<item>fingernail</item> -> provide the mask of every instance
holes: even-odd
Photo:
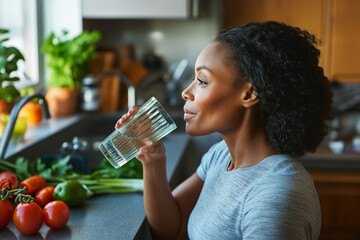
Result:
[[[145,148],[141,148],[140,150],[140,154],[145,154],[149,151]]]
[[[133,109],[130,109],[129,112],[129,114],[132,114],[133,113]]]

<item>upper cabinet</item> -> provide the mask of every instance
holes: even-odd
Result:
[[[331,10],[330,28],[329,39],[331,41],[329,45],[329,62],[330,72],[334,79],[343,82],[360,82],[360,16],[359,12],[360,6],[360,1],[356,0],[333,0]]]
[[[300,1],[296,0],[224,0],[224,27],[239,25],[252,21],[262,21],[273,20],[296,26],[305,29],[314,34],[324,43],[319,47],[321,51],[321,55],[320,62],[324,69],[325,73],[330,80],[336,80],[342,82],[360,82],[360,17],[358,10],[360,7],[360,1],[356,0],[304,0]]]
[[[83,18],[92,19],[139,19],[162,18],[189,18],[197,16],[197,12],[198,0],[125,0],[82,0],[82,12]]]

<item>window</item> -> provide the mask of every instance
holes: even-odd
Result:
[[[20,76],[20,81],[15,84],[18,89],[26,86],[35,84],[39,82],[39,56],[38,39],[37,6],[37,0],[0,0],[0,28],[8,29],[10,31],[8,35],[10,40],[4,43],[9,46],[15,46],[22,52],[25,58],[25,62],[21,61],[18,63],[19,68],[17,76]]]

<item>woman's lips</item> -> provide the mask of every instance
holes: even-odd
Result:
[[[184,120],[187,120],[195,117],[196,115],[197,114],[193,113],[186,109],[184,109]]]

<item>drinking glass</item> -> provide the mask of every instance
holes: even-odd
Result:
[[[161,139],[174,130],[177,126],[169,115],[155,97],[151,97],[145,104],[141,106],[135,114],[129,117],[127,121],[114,131],[104,140],[97,146],[112,165],[113,167],[118,168],[139,154],[139,149],[143,146],[149,143],[153,143]]]

